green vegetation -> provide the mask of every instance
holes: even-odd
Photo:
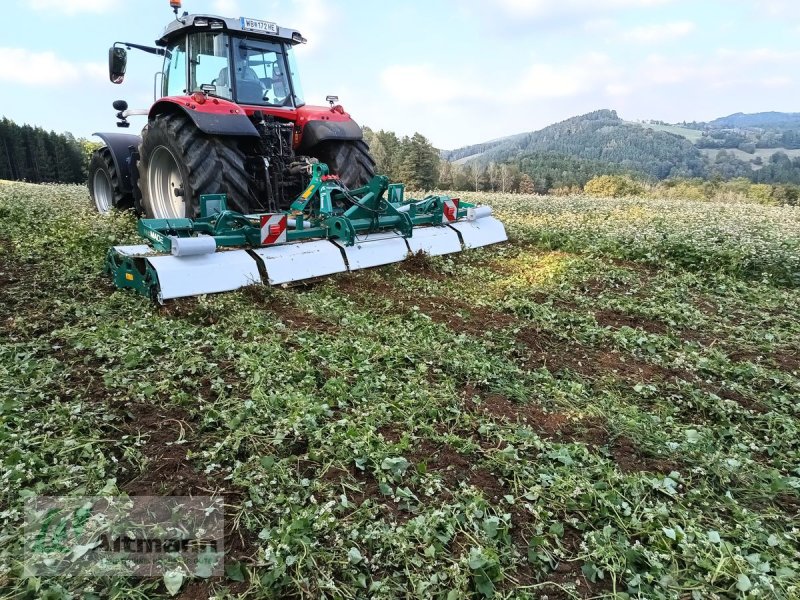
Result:
[[[694,143],[700,140],[702,136],[701,130],[675,125],[660,123],[647,122],[640,125],[646,129],[651,129],[655,131],[660,131],[683,137]]]
[[[759,204],[778,206],[783,205],[796,206],[800,197],[800,186],[782,184],[772,185],[753,183],[744,177],[726,181],[719,180],[709,181],[698,179],[684,179],[668,180],[650,185],[623,175],[603,175],[594,178],[587,182],[583,191],[588,195],[600,197],[619,197],[646,196],[653,199],[673,199],[679,201],[690,201]],[[703,208],[697,207],[698,211],[702,212]]]
[[[560,188],[582,187],[593,177],[605,175],[626,175],[652,183],[662,180],[701,178],[712,181],[745,178],[764,184],[800,184],[800,159],[796,156],[800,143],[800,121],[798,115],[786,113],[740,114],[707,123],[688,123],[673,125],[658,121],[632,123],[621,120],[614,111],[600,110],[563,121],[540,130],[440,153],[443,160],[441,185],[458,190],[493,191],[521,191],[523,174],[530,178],[536,191],[543,193]]]
[[[0,122],[0,179],[11,180],[23,180],[35,183],[81,183],[86,180],[88,160],[85,156],[92,142],[78,141],[70,133],[58,134],[28,125],[19,126],[5,117]]]
[[[411,189],[432,189],[437,185],[439,166],[438,152],[422,134],[416,133],[411,137],[398,138],[395,133],[382,131],[374,132],[368,128],[364,128],[364,137],[376,162],[376,173],[386,175],[393,181],[403,182]]]
[[[134,242],[134,220],[127,215],[93,215],[84,187],[0,183],[0,333],[1,501],[0,589],[6,598],[169,597],[163,581],[38,577],[27,562],[22,525],[24,499],[34,494],[223,494],[229,507],[226,578],[187,578],[180,592],[185,597],[443,598],[628,598],[797,597],[800,593],[800,443],[798,414],[800,325],[800,208],[632,199],[464,194],[490,202],[509,228],[510,244],[443,258],[424,258],[293,289],[252,289],[155,307],[134,294],[115,291],[99,272],[108,244]]]
[[[628,177],[621,176],[603,175],[594,178],[586,183],[583,190],[588,194],[593,196],[608,197],[615,197],[638,196],[642,195],[644,191],[644,187],[639,183]]]

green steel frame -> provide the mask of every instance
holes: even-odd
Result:
[[[285,213],[292,226],[286,233],[286,243],[322,238],[337,239],[346,246],[353,246],[357,236],[382,231],[394,231],[405,237],[412,237],[414,227],[443,223],[445,204],[453,199],[446,196],[428,196],[422,200],[405,201],[403,184],[390,184],[386,176],[375,176],[366,186],[353,190],[346,190],[335,176],[329,176],[326,164],[314,164],[312,168],[312,176],[308,187],[292,204],[290,210]],[[207,195],[201,197],[201,217],[197,219],[141,219],[138,226],[139,233],[159,252],[170,253],[172,249],[171,237],[190,237],[197,234],[212,235],[218,247],[262,247],[260,215],[246,215],[226,209],[225,195]],[[465,217],[472,204],[459,202],[453,220]],[[344,210],[341,205],[351,205]]]

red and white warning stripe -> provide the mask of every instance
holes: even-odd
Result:
[[[448,223],[456,221],[458,217],[458,210],[460,199],[456,198],[452,198],[445,201],[443,208],[443,223]]]
[[[286,242],[287,238],[287,229],[288,219],[286,214],[265,214],[261,216],[261,245],[268,245]]]

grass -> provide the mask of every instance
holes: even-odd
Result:
[[[186,577],[176,597],[482,598],[626,598],[799,597],[800,410],[800,293],[797,286],[800,211],[790,208],[636,200],[559,199],[494,194],[490,200],[509,228],[510,244],[341,276],[293,290],[256,288],[155,306],[135,294],[115,291],[101,273],[104,252],[111,243],[134,242],[134,221],[126,215],[99,217],[90,211],[85,188],[2,183],[0,189],[0,419],[2,426],[0,589],[6,597],[170,597],[162,580],[39,577],[25,557],[22,528],[24,500],[35,494],[223,495],[228,506],[225,578]]]
[[[702,137],[702,131],[700,130],[688,128],[676,125],[662,125],[641,123],[642,127],[656,131],[661,131],[674,134],[685,138],[694,143]]]

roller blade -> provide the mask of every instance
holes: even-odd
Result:
[[[321,277],[346,271],[347,267],[339,247],[327,240],[319,240],[254,249],[252,251],[263,263],[267,276],[268,284],[273,285],[279,285]]]
[[[508,237],[503,224],[497,219],[491,216],[487,216],[471,221],[459,221],[448,225],[460,234],[464,247],[468,249],[481,247],[507,241]]]
[[[406,239],[410,252],[415,254],[421,251],[431,256],[437,256],[460,252],[462,249],[461,242],[457,233],[448,227],[444,226],[434,226],[430,227],[422,227],[414,228],[412,237]]]
[[[341,249],[346,258],[349,270],[352,271],[384,265],[399,262],[407,258],[409,251],[405,238],[395,233],[387,232],[382,232],[369,235],[359,239],[353,246],[346,246],[337,240],[333,240],[334,244]]]
[[[257,261],[245,250],[233,250],[195,256],[178,257],[170,256],[154,256],[146,258],[157,274],[160,288],[159,301],[176,298],[231,291],[250,285],[262,283]]]

